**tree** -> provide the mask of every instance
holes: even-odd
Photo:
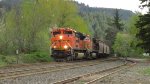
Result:
[[[98,11],[94,12],[86,11],[88,12],[84,11],[86,12],[81,11],[80,13],[81,17],[85,18],[84,19],[88,24],[88,26],[92,34],[92,37],[103,40],[104,42],[106,34],[105,32],[108,27],[107,25],[108,19],[106,19],[111,17],[109,16],[108,15],[101,12],[96,12]]]
[[[130,48],[132,40],[132,38],[129,34],[123,33],[118,33],[117,35],[113,46],[114,52],[124,57],[127,57],[128,56],[131,49]]]
[[[123,31],[123,26],[124,26],[122,22],[121,21],[119,11],[120,10],[116,9],[115,12],[113,19],[108,20],[109,22],[108,21],[109,28],[105,31],[107,32],[106,39],[107,39],[110,46],[112,46],[114,44],[115,38],[118,32]],[[111,51],[113,52],[113,48]]]
[[[2,49],[7,55],[9,51],[9,53],[12,54],[14,53],[16,49],[19,49],[20,53],[28,53],[40,51],[49,52],[49,29],[55,26],[60,27],[70,27],[76,29],[77,31],[84,32],[88,34],[90,34],[86,22],[78,15],[78,11],[76,5],[70,1],[60,0],[24,0],[17,4],[17,5],[12,7],[10,11],[9,10],[5,16],[5,26],[2,32],[4,33],[1,35],[5,37],[1,39],[3,40],[2,44],[0,41],[0,46],[4,46],[2,47],[6,49]]]
[[[139,46],[143,48],[143,50],[144,48],[146,52],[149,53],[150,53],[150,1],[148,0],[140,0],[142,4],[142,7],[146,7],[149,8],[149,12],[147,14],[141,15],[139,16],[139,20],[138,20],[136,25],[139,30],[139,34],[138,32],[137,37],[141,39],[142,41],[143,42],[139,43]],[[148,2],[146,4],[143,2]]]
[[[120,30],[118,31],[123,31],[123,23],[122,23],[120,18],[119,9],[116,9],[115,12],[113,19],[113,23],[112,23],[116,29]]]
[[[138,17],[139,13],[136,13],[135,15],[131,17],[132,18],[128,21],[128,25],[125,31],[121,32],[118,33],[116,37],[115,42],[113,46],[113,48],[115,52],[116,53],[122,56],[128,57],[129,56],[142,56],[143,50],[139,47],[137,47],[138,43],[140,43],[140,41],[136,36],[136,35],[139,31],[136,27],[135,22],[136,24],[136,20],[137,22],[139,18]]]

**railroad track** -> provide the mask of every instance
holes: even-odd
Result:
[[[86,62],[81,62],[73,64],[68,64],[62,65],[52,66],[46,67],[38,68],[38,65],[37,68],[33,68],[29,69],[28,68],[26,69],[14,70],[15,71],[2,72],[1,70],[0,75],[0,80],[14,78],[22,77],[27,76],[38,74],[42,74],[47,73],[59,71],[63,70],[72,69],[83,67],[90,66],[98,65],[100,63],[105,61],[109,61],[108,62],[112,60],[112,59],[106,59],[107,60],[96,61],[98,60],[94,61]],[[117,60],[115,59],[113,59],[113,60]]]
[[[50,84],[92,84],[101,79],[111,75],[118,72],[126,69],[136,64],[136,63],[130,60],[129,59],[127,64],[127,62],[121,65],[110,68],[103,70],[98,71],[89,73],[82,75],[74,77],[59,81],[52,83]]]

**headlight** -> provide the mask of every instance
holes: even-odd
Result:
[[[66,49],[69,47],[66,45],[63,47]]]
[[[62,36],[58,37],[61,39],[64,37]]]
[[[52,47],[55,48],[56,48],[56,46]]]

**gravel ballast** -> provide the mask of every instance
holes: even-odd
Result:
[[[50,73],[40,74],[28,76],[16,78],[10,79],[0,80],[0,84],[48,84],[58,81],[68,78],[71,78],[72,77],[81,75],[91,72],[102,70],[113,67],[119,65],[123,64],[125,62],[119,61],[112,61],[110,62],[106,61],[104,62],[103,62],[97,65],[92,66],[88,66],[79,68],[64,70]]]
[[[118,73],[116,73],[103,79],[96,82],[95,84],[150,84],[150,75],[145,75],[143,72],[142,74],[143,70],[144,70],[149,67],[150,67],[150,63],[136,63],[138,64],[126,70],[124,70]]]

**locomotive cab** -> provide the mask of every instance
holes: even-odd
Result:
[[[74,39],[75,35],[75,31],[71,29],[67,28],[68,29],[62,28],[58,29],[54,29],[51,33],[52,35],[51,39],[51,43],[52,57],[57,58],[65,58],[71,55],[72,49],[73,45],[74,47],[74,43],[75,37]]]
[[[69,42],[71,42],[71,38],[75,37],[74,36],[73,31],[72,31],[68,29],[56,29],[56,30],[52,32],[51,31],[52,35],[51,42],[52,40],[51,45],[52,49],[57,50],[65,50],[72,47],[71,46],[70,44],[69,46]]]

